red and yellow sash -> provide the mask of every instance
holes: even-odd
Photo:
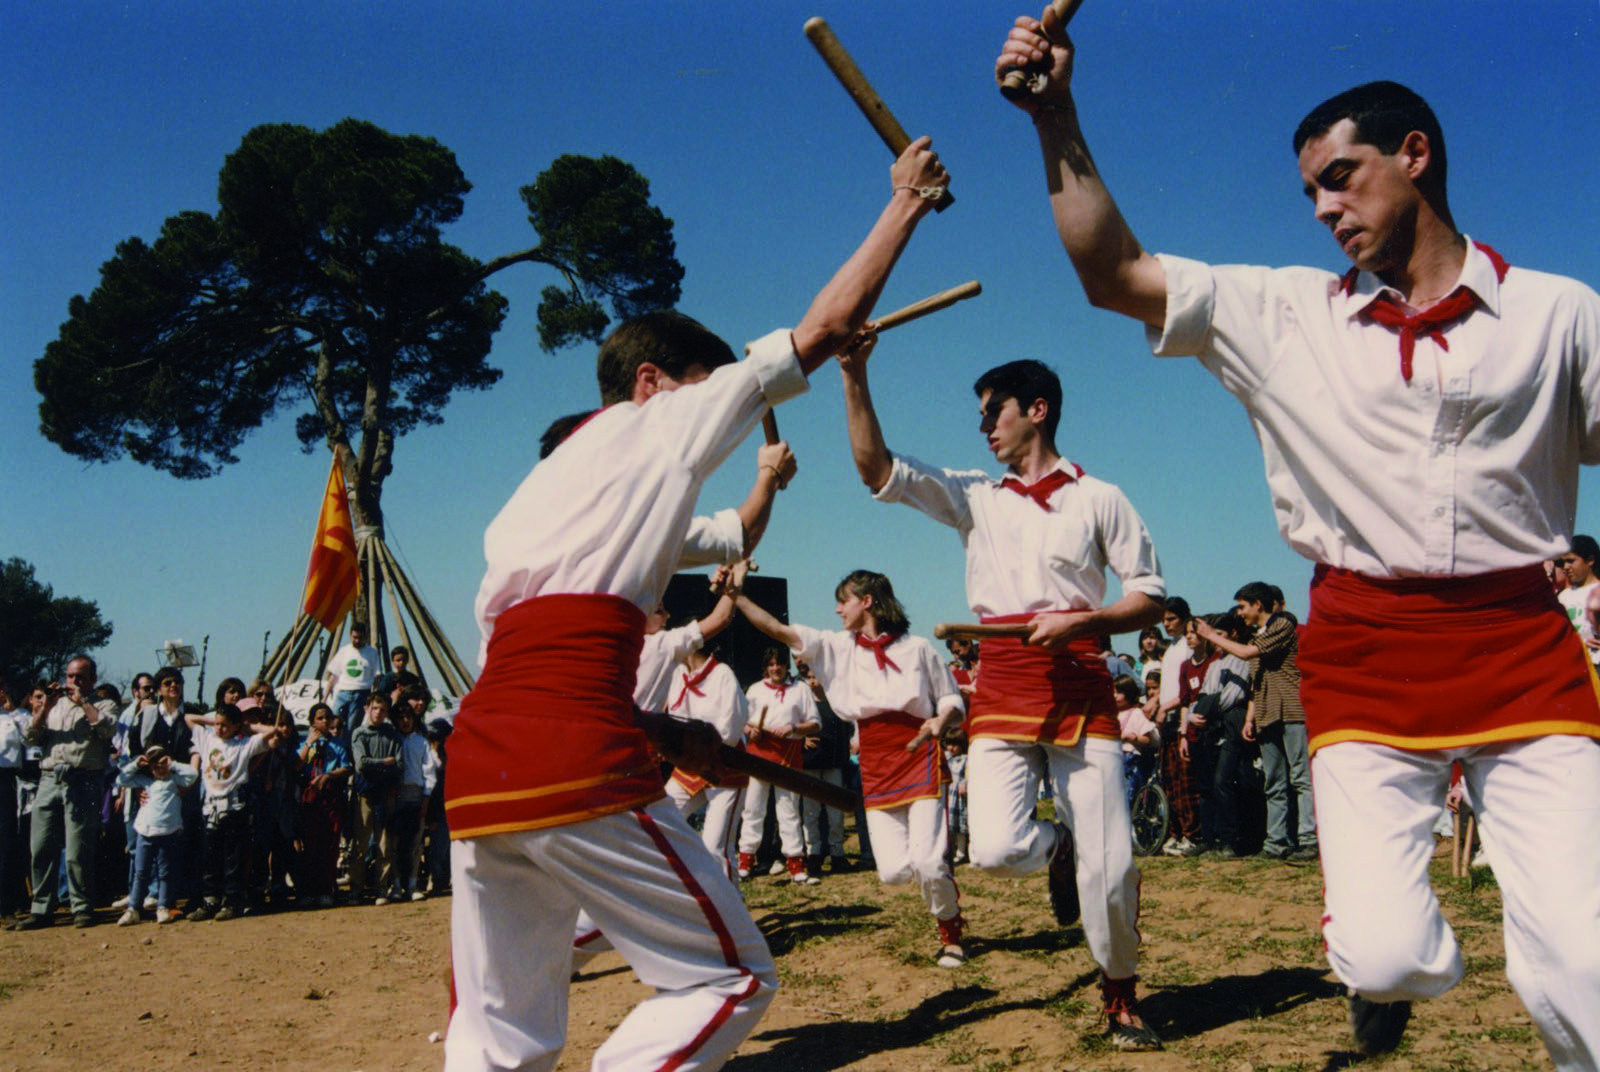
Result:
[[[462,701],[449,746],[445,799],[452,839],[568,824],[640,806],[662,797],[661,779],[633,717],[632,694],[643,637],[644,614],[625,599],[601,595],[564,594],[532,598],[510,608],[497,618],[483,673],[474,689]]]
[[[1056,650],[1026,645],[1014,638],[984,638],[979,671],[969,709],[967,730],[970,740],[983,737],[1071,746],[1084,734],[1120,740],[1116,701],[1109,672],[1094,637],[1081,637]],[[984,623],[1016,623],[1031,620],[1033,613],[982,618]]]
[[[1319,565],[1312,581],[1310,616],[1301,631],[1298,659],[1311,750],[1345,741],[1369,741],[1412,750],[1438,749],[1559,734],[1600,737],[1600,684],[1580,637],[1571,626],[1538,565],[1467,577],[1377,578]]]
[[[940,742],[929,736],[915,751],[907,752],[906,747],[924,724],[923,719],[900,711],[869,716],[858,721],[860,746],[859,757],[864,807],[868,809],[886,809],[940,796],[946,776]]]

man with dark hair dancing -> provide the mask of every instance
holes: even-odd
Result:
[[[1032,64],[1048,69],[1048,88],[1016,103],[1032,117],[1043,149],[1056,227],[1091,303],[1141,321],[1158,356],[1194,355],[1245,405],[1262,447],[1281,534],[1316,566],[1299,654],[1326,896],[1324,935],[1331,967],[1349,987],[1352,1030],[1363,1053],[1387,1052],[1400,1044],[1412,1001],[1444,993],[1463,976],[1461,953],[1427,880],[1434,822],[1455,762],[1460,763],[1505,900],[1507,971],[1559,1069],[1595,1069],[1600,1049],[1600,696],[1585,652],[1540,567],[1570,545],[1580,464],[1600,461],[1600,297],[1577,281],[1517,267],[1457,229],[1446,198],[1444,135],[1420,96],[1390,81],[1362,85],[1319,104],[1296,129],[1292,143],[1311,210],[1354,266],[1343,275],[1306,268],[1217,267],[1142,249],[1090,157],[1070,87],[1074,52],[1055,13],[1040,18],[1018,17],[997,60],[996,73]]]

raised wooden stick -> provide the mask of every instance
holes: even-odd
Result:
[[[1013,68],[1000,81],[1000,92],[1008,99],[1015,100],[1027,94],[1038,95],[1048,86],[1048,72],[1042,69],[1030,68]],[[1082,0],[1053,0],[1051,5],[1064,28],[1081,6]]]
[[[925,298],[875,319],[876,330],[880,333],[981,294],[982,288],[978,281],[972,280]]]
[[[1026,639],[1032,632],[1031,624],[1025,622],[1011,623],[962,623],[940,622],[934,628],[934,636],[939,639],[962,639],[1009,638]]]
[[[895,156],[899,156],[912,140],[835,35],[825,19],[819,16],[810,19],[803,25],[804,32],[830,69]],[[936,210],[941,212],[954,201],[947,188],[935,205]]]

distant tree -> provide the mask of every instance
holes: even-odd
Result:
[[[36,580],[34,567],[23,559],[14,557],[0,564],[0,679],[21,690],[40,678],[59,680],[68,659],[76,653],[90,653],[104,646],[112,635],[112,624],[102,620],[96,603],[76,597],[56,597],[50,587]],[[14,699],[20,700],[20,693],[13,692]]]
[[[486,359],[509,304],[484,281],[510,265],[526,262],[554,267],[564,284],[544,287],[537,313],[540,344],[546,352],[602,335],[610,318],[674,305],[684,271],[675,256],[672,222],[650,203],[648,182],[631,166],[612,157],[562,156],[521,193],[539,244],[482,263],[441,239],[441,228],[459,218],[470,186],[450,150],[429,137],[393,135],[367,122],[347,119],[322,132],[283,123],[251,129],[220,169],[217,213],[186,211],[167,219],[153,244],[134,236],[119,244],[92,294],[70,299],[69,318],[34,366],[43,435],[74,456],[102,463],[126,457],[183,478],[207,478],[236,460],[235,450],[249,433],[286,409],[296,409],[296,433],[307,451],[321,441],[342,460],[356,525],[382,529],[382,485],[392,470],[396,438],[421,425],[439,423],[454,391],[488,389],[502,376]]]

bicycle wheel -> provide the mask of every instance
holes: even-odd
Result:
[[[1165,841],[1168,832],[1169,816],[1167,797],[1156,779],[1152,779],[1139,790],[1135,797],[1131,811],[1132,839],[1136,855],[1149,855],[1159,850]]]

